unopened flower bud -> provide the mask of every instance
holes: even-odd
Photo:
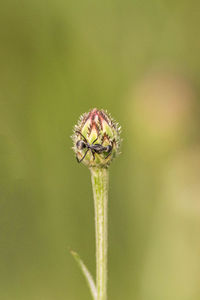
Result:
[[[74,143],[73,148],[78,162],[83,162],[86,166],[91,167],[95,167],[106,168],[117,154],[119,154],[119,149],[121,140],[120,137],[120,128],[118,124],[112,119],[110,115],[103,110],[99,110],[95,108],[89,112],[82,115],[74,129],[74,133],[72,137]]]

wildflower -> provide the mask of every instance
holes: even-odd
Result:
[[[75,153],[78,162],[83,162],[86,166],[91,167],[97,167],[104,168],[108,167],[111,162],[116,155],[119,154],[120,143],[121,141],[120,136],[120,132],[121,128],[119,126],[111,117],[108,113],[103,110],[99,110],[95,108],[89,112],[82,115],[74,129],[74,133],[72,137],[73,141],[73,149]]]

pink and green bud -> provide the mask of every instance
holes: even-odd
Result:
[[[120,128],[118,124],[112,119],[110,115],[103,110],[99,110],[95,108],[89,112],[82,115],[74,129],[74,133],[72,137],[74,145],[73,148],[78,162],[83,162],[86,166],[91,167],[108,167],[108,166],[115,156],[119,154],[120,142],[121,142],[120,135]]]

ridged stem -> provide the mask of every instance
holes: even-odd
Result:
[[[97,296],[97,300],[107,300],[107,213],[108,191],[108,183],[109,177],[108,170],[104,168],[91,168],[91,172],[93,192],[94,197],[95,217],[96,239],[96,280]]]

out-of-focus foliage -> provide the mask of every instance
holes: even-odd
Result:
[[[200,5],[198,0],[168,1],[164,0],[150,1],[120,0],[110,1],[64,1],[2,0],[0,6],[0,300],[64,300],[89,299],[90,295],[82,275],[68,252],[69,247],[79,252],[93,274],[95,273],[94,216],[90,176],[86,167],[77,164],[71,149],[72,128],[80,114],[94,107],[107,109],[122,124],[124,141],[121,155],[110,168],[109,231],[109,299],[160,300],[200,300],[200,184],[199,106],[200,62],[199,56],[200,44],[199,34],[200,22],[199,15]]]

